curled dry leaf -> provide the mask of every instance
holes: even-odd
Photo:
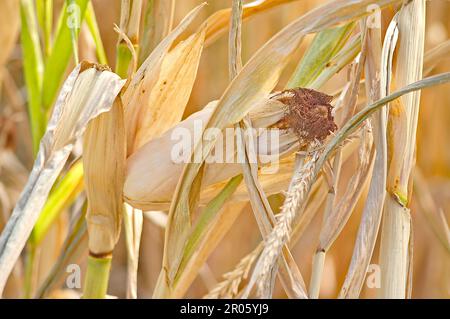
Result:
[[[77,140],[83,134],[88,123],[100,114],[109,111],[116,97],[125,83],[115,74],[100,66],[84,62],[77,66],[68,77],[61,90],[45,134],[41,142],[38,154],[28,181],[12,214],[0,238],[0,292],[2,291],[12,268],[19,256],[46,200],[52,186],[62,169]]]

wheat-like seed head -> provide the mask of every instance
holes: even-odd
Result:
[[[255,271],[252,277],[253,282],[257,281],[258,291],[259,295],[264,296],[267,291],[272,271],[276,264],[282,248],[284,244],[288,243],[292,224],[297,214],[298,209],[303,205],[312,183],[316,163],[321,153],[318,143],[311,144],[311,148],[316,149],[305,161],[304,165],[294,175],[290,190],[286,193],[286,199],[273,230],[265,242],[265,246],[258,261]],[[251,285],[247,288],[251,290]]]
[[[243,281],[247,278],[250,271],[262,248],[262,245],[260,245],[250,253],[243,258],[241,260],[232,271],[228,272],[223,275],[224,280],[216,285],[208,294],[203,297],[206,299],[221,299],[219,298],[228,299],[235,298],[239,293],[239,287]]]

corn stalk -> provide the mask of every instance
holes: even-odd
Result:
[[[410,249],[411,219],[409,208],[412,184],[411,175],[415,160],[415,153],[416,135],[420,98],[420,92],[415,92],[404,96],[391,105],[389,115],[388,147],[389,161],[389,170],[387,184],[388,195],[386,199],[382,230],[380,253],[381,279],[381,288],[378,295],[382,298],[405,298],[407,294],[407,284],[411,261]],[[424,48],[425,24],[425,0],[414,0],[405,5],[395,18],[399,29],[399,45],[397,55],[397,63],[394,78],[396,87],[402,87],[420,79],[422,75]]]

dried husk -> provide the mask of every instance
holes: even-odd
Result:
[[[180,122],[191,93],[196,77],[204,42],[205,29],[203,28],[185,40],[181,42],[165,56],[161,66],[161,70],[156,84],[152,89],[147,103],[148,107],[142,115],[139,126],[134,142],[133,150],[136,150],[150,140],[159,136],[171,127]]]
[[[164,38],[137,71],[131,79],[129,84],[123,95],[123,101],[125,113],[125,119],[127,135],[127,155],[132,154],[138,144],[135,142],[141,128],[146,128],[151,127],[151,123],[144,122],[150,118],[154,122],[156,113],[160,116],[156,119],[163,123],[168,116],[167,125],[178,123],[171,122],[170,118],[172,117],[171,112],[155,112],[159,109],[157,104],[149,104],[151,95],[160,78],[161,70],[164,58],[172,45],[178,37],[191,23],[205,4],[202,4],[193,9],[168,36]],[[143,135],[148,137],[148,133]]]
[[[83,62],[74,69],[62,87],[46,132],[40,144],[40,148],[26,186],[0,238],[0,292],[3,291],[4,285],[9,274],[20,254],[28,238],[51,189],[56,179],[63,168],[76,142],[83,134],[89,122],[100,114],[109,111],[116,97],[125,83],[115,74],[111,72],[105,67],[89,63]]]
[[[106,255],[112,252],[119,237],[123,211],[123,188],[125,165],[125,132],[123,108],[119,97],[109,112],[100,115],[88,124],[83,143],[83,159],[85,186],[88,202],[88,207],[86,218],[89,237],[89,252],[94,255]]]

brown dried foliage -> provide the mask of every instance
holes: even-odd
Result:
[[[283,91],[274,97],[286,106],[286,114],[282,121],[298,135],[302,146],[307,145],[316,140],[323,141],[329,134],[337,129],[332,112],[333,107],[330,103],[333,97],[328,95],[311,89],[301,88],[296,88]]]

